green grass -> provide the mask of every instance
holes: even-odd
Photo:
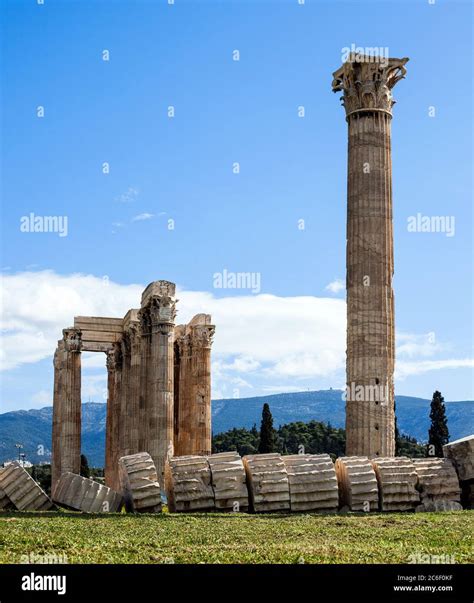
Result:
[[[0,563],[20,563],[21,556],[29,553],[65,555],[70,563],[407,563],[410,554],[453,555],[456,563],[472,563],[474,559],[471,536],[474,532],[474,514],[469,511],[429,514],[312,515],[308,514],[278,515],[220,514],[184,514],[132,515],[125,514],[85,515],[78,513],[0,513]]]

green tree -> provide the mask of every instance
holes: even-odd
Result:
[[[276,433],[273,424],[273,418],[268,403],[264,403],[262,411],[262,418],[260,432],[260,437],[258,449],[258,453],[271,453],[276,451]]]
[[[81,454],[80,461],[80,475],[87,478],[90,478],[90,470],[87,457],[83,454]]]
[[[434,452],[436,457],[443,457],[443,445],[449,442],[449,434],[444,399],[439,391],[435,391],[432,398],[430,414],[431,424],[429,431],[429,445],[434,446]]]

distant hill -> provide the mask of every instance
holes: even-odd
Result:
[[[280,394],[249,398],[213,400],[212,405],[213,434],[221,433],[233,427],[242,427],[251,428],[254,423],[259,427],[263,402],[269,402],[276,426],[297,421],[305,422],[313,420],[329,423],[334,427],[344,427],[345,417],[345,403],[342,398],[340,390],[325,390],[320,391]],[[28,460],[36,463],[50,460],[52,415],[52,407],[46,407],[39,410],[17,411],[0,414],[0,463],[12,458],[16,455],[15,443],[22,443]],[[83,421],[82,446],[91,466],[103,466],[105,443],[105,418],[106,404],[90,402],[83,404]],[[428,433],[430,400],[405,396],[396,396],[398,425],[401,432],[426,442]],[[446,402],[449,429],[452,440],[460,438],[474,433],[474,401],[461,401],[459,402]],[[37,454],[43,450],[39,446],[44,447],[45,455]]]

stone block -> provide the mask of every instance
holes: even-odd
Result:
[[[157,513],[161,512],[161,499],[160,486],[155,465],[150,455],[146,452],[124,456],[119,459],[119,475],[122,492],[124,499],[127,512],[136,512]]]
[[[123,504],[123,500],[122,495],[104,485],[92,480],[70,472],[66,472],[61,475],[54,493],[54,501],[60,505],[72,509],[89,513],[119,512]]]

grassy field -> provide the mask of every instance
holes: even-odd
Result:
[[[0,563],[20,563],[22,555],[31,553],[65,555],[70,563],[408,563],[410,554],[453,555],[456,563],[473,563],[472,535],[474,531],[474,514],[470,511],[433,514],[307,515],[189,514],[129,515],[125,514],[87,515],[76,513],[0,513]]]

